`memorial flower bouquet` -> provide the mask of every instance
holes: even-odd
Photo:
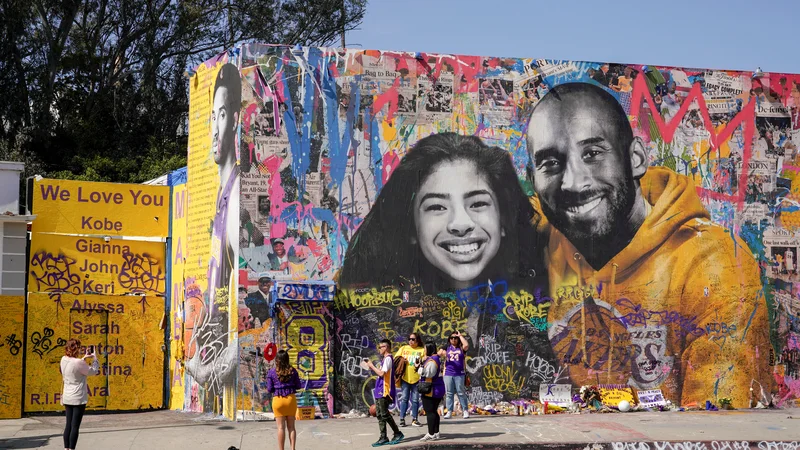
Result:
[[[729,410],[734,409],[732,406],[732,399],[729,397],[722,397],[718,399],[719,408]]]

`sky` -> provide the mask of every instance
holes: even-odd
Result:
[[[352,48],[471,55],[594,61],[649,65],[753,71],[800,73],[800,0],[549,0],[369,0],[366,17],[359,29],[346,34],[346,46]]]

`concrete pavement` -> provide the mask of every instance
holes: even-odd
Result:
[[[741,450],[747,448],[766,450],[800,450],[800,409],[750,410],[707,412],[655,412],[562,414],[541,416],[474,416],[469,419],[442,420],[441,433],[444,439],[425,447],[417,440],[424,435],[426,428],[407,427],[402,429],[407,438],[401,444],[391,448],[435,448],[439,450],[469,448],[528,448],[540,446],[556,450]],[[91,414],[84,417],[78,447],[84,449],[114,450],[145,449],[227,450],[231,446],[244,450],[268,449],[277,448],[275,422],[230,422],[207,415],[174,411],[155,411],[123,414]],[[376,418],[298,421],[298,449],[323,450],[368,448],[377,438],[378,430]],[[62,415],[0,421],[0,449],[63,449],[62,433],[65,419]],[[692,441],[693,445],[673,446],[659,441]],[[775,444],[774,441],[795,442],[791,444]],[[740,441],[753,441],[746,445]]]

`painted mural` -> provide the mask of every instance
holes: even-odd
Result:
[[[399,350],[413,333],[440,346],[457,330],[470,344],[466,362],[472,404],[537,397],[541,383],[627,384],[640,389],[660,389],[674,402],[684,404],[729,396],[737,408],[769,402],[779,406],[800,396],[797,352],[800,329],[798,204],[800,76],[606,63],[253,45],[239,47],[242,100],[239,134],[239,329],[256,333],[248,347],[257,356],[270,344],[287,347],[287,328],[263,326],[276,318],[281,305],[267,293],[274,280],[337,280],[338,290],[330,310],[335,324],[330,335],[334,376],[326,389],[335,399],[335,412],[366,408],[371,402],[372,375],[358,365],[363,357],[375,357],[378,339],[389,338]],[[264,283],[262,298],[252,297]]]
[[[185,266],[187,259],[187,221],[188,199],[186,187],[186,169],[182,169],[169,174],[168,181],[172,191],[170,231],[171,243],[170,247],[171,251],[169,269],[170,288],[169,293],[169,359],[168,363],[169,377],[169,408],[179,410],[184,409],[186,376],[184,365],[185,359],[184,325],[185,289]]]
[[[238,246],[234,242],[238,236],[240,175],[237,160],[238,132],[242,90],[239,71],[226,52],[199,66],[190,83],[189,143],[186,190],[188,197],[186,225],[186,262],[184,268],[184,304],[183,333],[185,357],[184,368],[188,376],[184,387],[184,409],[222,414],[232,419],[234,415],[238,344],[236,297],[231,295],[236,285],[236,269]]]

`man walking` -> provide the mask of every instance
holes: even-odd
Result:
[[[364,364],[368,369],[372,370],[377,376],[374,392],[376,410],[376,414],[379,424],[380,435],[379,440],[372,444],[373,447],[399,443],[403,440],[404,436],[400,431],[389,411],[389,406],[395,397],[395,388],[393,367],[393,360],[391,354],[391,343],[387,338],[380,341],[378,348],[381,358],[381,363],[380,367],[376,367],[371,361],[365,359]],[[388,424],[393,432],[393,439],[390,441],[387,436],[386,425]]]

